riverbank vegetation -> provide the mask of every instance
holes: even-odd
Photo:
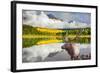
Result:
[[[23,49],[25,47],[29,47],[35,45],[45,44],[54,43],[65,42],[66,41],[65,38],[66,36],[68,39],[68,41],[66,42],[79,43],[90,43],[91,37],[90,38],[91,33],[91,29],[89,28],[84,28],[70,29],[52,29],[48,28],[34,27],[27,25],[23,25],[22,28],[22,37],[23,41],[22,39],[23,43]]]

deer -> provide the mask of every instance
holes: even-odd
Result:
[[[82,31],[78,32],[80,33],[75,33],[79,35],[75,35],[77,36],[73,39],[72,40],[67,37],[67,33],[65,37],[64,35],[64,38],[65,44],[60,47],[65,50],[67,53],[68,51],[69,56],[70,54],[71,60],[77,60],[81,58],[79,58],[80,52],[80,48],[79,44],[72,43],[71,41],[74,40],[78,40],[80,38],[78,38]]]
[[[76,44],[69,43],[65,43],[62,47],[61,45],[61,48],[67,51],[71,58],[71,60],[78,60],[79,59],[80,49],[79,51],[79,46]]]

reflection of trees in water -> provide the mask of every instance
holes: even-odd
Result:
[[[72,40],[72,38],[68,38],[69,41],[67,42],[78,43],[90,43],[90,37],[88,38],[82,37],[81,39],[80,37],[77,39]]]
[[[53,43],[59,43],[57,42],[62,43],[66,42],[65,41],[65,39],[63,38],[23,38],[23,47],[30,47],[34,45],[38,45],[38,43],[43,41],[45,45],[46,44]],[[72,40],[73,39],[69,37],[67,42],[76,43],[82,43],[80,44],[84,43],[88,43],[86,44],[90,43],[90,38],[84,38],[84,37],[82,38],[78,38],[79,40],[76,39]]]

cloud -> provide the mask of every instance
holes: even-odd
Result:
[[[26,11],[24,12],[23,13],[23,24],[30,25],[34,27],[38,27],[51,28],[61,29],[74,28],[81,28],[90,27],[90,24],[87,24],[82,22],[78,22],[74,20],[69,23],[68,21],[63,21],[65,20],[61,21],[60,19],[58,20],[54,19],[50,19],[45,12],[41,12],[41,13],[37,15],[37,12],[35,11]],[[70,14],[67,14],[68,17]],[[64,12],[64,14],[63,17],[65,14]],[[71,16],[70,19],[71,21]],[[73,17],[72,16],[72,18],[73,18]]]

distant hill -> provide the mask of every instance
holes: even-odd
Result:
[[[48,17],[54,19],[59,19],[57,17],[52,14],[47,14]]]
[[[51,14],[47,14],[47,16],[51,19],[55,19],[60,20],[62,19],[57,18],[55,15]]]

